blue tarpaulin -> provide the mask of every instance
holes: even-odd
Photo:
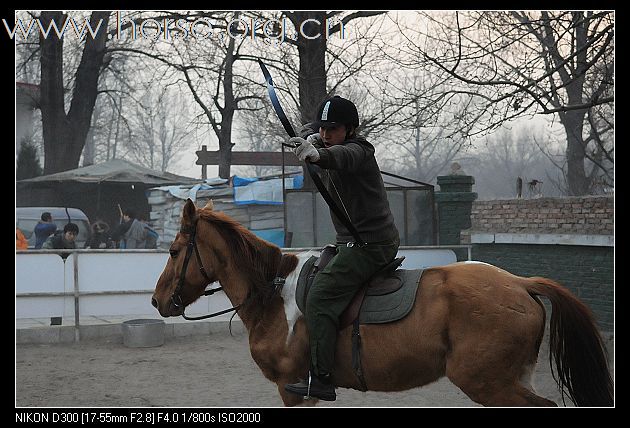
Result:
[[[280,247],[284,247],[284,231],[281,227],[276,229],[251,230],[254,234],[260,238],[272,243]]]
[[[232,183],[233,187],[247,186],[248,185],[254,182],[258,181],[258,178],[250,178],[240,177],[236,175],[232,177]]]
[[[234,201],[236,205],[251,204],[283,204],[282,185],[282,179],[272,179],[266,180],[255,181],[248,184],[234,187]],[[285,189],[301,188],[303,184],[303,176],[285,178]]]

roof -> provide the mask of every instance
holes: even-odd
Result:
[[[69,217],[73,219],[81,219],[88,220],[88,218],[84,212],[76,208],[68,208],[66,213],[66,208],[62,207],[16,207],[16,218],[33,219],[40,219],[43,212],[49,212],[54,220],[61,219]]]
[[[154,170],[120,159],[114,159],[106,162],[76,169],[61,172],[18,181],[18,183],[30,183],[59,182],[68,181],[86,183],[97,183],[101,182],[118,183],[141,183],[151,186],[158,186],[172,184],[194,183],[201,181],[197,179]]]

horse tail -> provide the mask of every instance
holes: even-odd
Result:
[[[607,351],[592,314],[588,307],[569,292],[566,288],[551,280],[540,277],[532,277],[525,288],[531,294],[547,297],[551,301],[552,311],[550,322],[550,363],[552,374],[561,391],[564,400],[565,391],[576,406],[613,406],[613,384],[607,361]],[[557,370],[557,377],[553,369],[554,362]]]

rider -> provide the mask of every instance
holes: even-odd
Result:
[[[367,245],[357,245],[351,233],[331,211],[331,216],[336,232],[337,247],[335,256],[324,269],[317,274],[307,298],[305,316],[309,334],[311,354],[311,366],[308,378],[298,383],[285,385],[285,391],[304,396],[308,395],[332,402],[336,399],[335,387],[331,380],[334,362],[339,317],[359,289],[370,277],[395,258],[400,243],[399,236],[388,202],[382,177],[374,155],[375,149],[366,139],[356,133],[359,122],[357,107],[349,100],[335,96],[324,101],[318,108],[317,122],[306,124],[301,133],[302,137],[292,137],[289,142],[298,145],[294,150],[299,160],[310,162],[321,168],[320,175],[327,189],[342,210],[346,213],[362,239]]]

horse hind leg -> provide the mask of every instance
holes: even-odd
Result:
[[[525,397],[531,402],[533,406],[542,406],[557,407],[556,403],[552,401],[537,395],[532,385],[532,380],[535,369],[536,364],[532,364],[525,367],[523,375],[522,375],[519,384],[531,393]]]
[[[550,407],[558,405],[554,402],[536,394],[530,384],[532,370],[527,368],[520,380],[501,382],[496,380],[482,383],[479,382],[479,376],[469,376],[468,373],[455,370],[450,372],[447,365],[447,375],[451,381],[461,389],[472,400],[484,406],[507,406],[525,407],[533,406]]]
[[[557,407],[556,403],[538,395],[531,390],[519,384],[516,384],[498,391],[487,398],[488,402],[483,405],[490,406],[520,406]]]

